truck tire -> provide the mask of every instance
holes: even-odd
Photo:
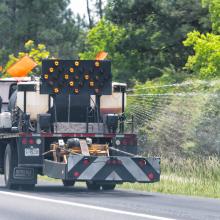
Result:
[[[0,175],[3,174],[4,174],[4,155],[6,146],[2,143],[0,143]]]
[[[64,186],[67,187],[74,186],[75,182],[76,181],[70,180],[62,180]]]
[[[95,182],[86,182],[86,183],[88,190],[95,191],[101,190],[100,189],[101,185]]]
[[[104,184],[103,186],[102,184],[102,189],[105,190],[114,190],[116,186],[116,184]]]
[[[5,152],[4,161],[4,174],[5,186],[9,189],[18,189],[19,185],[13,183],[14,178],[13,177],[14,168],[17,166],[18,160],[16,148],[10,144],[7,144]]]

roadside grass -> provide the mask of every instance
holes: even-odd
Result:
[[[53,182],[62,182],[60,181],[62,180],[58,179],[51,178],[47,176],[38,175],[38,179],[42,181]]]
[[[215,157],[210,157],[206,158],[202,157],[194,158],[188,158],[184,159],[176,157],[171,159],[162,158],[161,169],[162,170],[161,181],[157,183],[147,184],[134,183],[136,184],[126,183],[117,187],[126,189],[135,190],[139,190],[147,192],[158,192],[162,193],[175,194],[195,196],[201,196],[205,197],[220,198],[220,162],[219,158]]]
[[[173,157],[170,159],[161,157],[161,178],[160,182],[148,184],[136,183],[125,183],[116,187],[131,190],[138,190],[148,192],[157,192],[169,194],[176,194],[183,195],[198,196],[214,198],[220,198],[220,159],[217,157],[211,157],[203,158],[205,157],[187,158]],[[40,180],[47,181],[56,182],[60,182],[60,180],[54,179],[44,176],[39,176]],[[77,183],[77,186],[83,187],[86,185],[82,183]]]

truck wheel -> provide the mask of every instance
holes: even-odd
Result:
[[[74,186],[75,182],[76,181],[70,180],[62,180],[63,184],[65,187]]]
[[[102,189],[105,190],[114,190],[116,186],[116,184],[104,184],[103,186],[102,184]]]
[[[4,159],[4,174],[5,186],[9,189],[18,189],[19,185],[13,183],[13,173],[14,169],[17,165],[18,161],[17,155],[17,151],[16,151],[15,147],[14,147],[9,144],[6,147]]]
[[[86,182],[86,183],[88,190],[95,191],[96,191],[100,190],[100,186],[101,188],[100,184],[99,184],[95,182]]]

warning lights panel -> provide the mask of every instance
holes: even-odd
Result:
[[[41,81],[40,94],[79,94],[102,95],[112,95],[112,83],[111,66],[111,62],[106,60],[99,61],[93,60],[42,60],[42,70]]]

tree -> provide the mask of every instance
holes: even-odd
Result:
[[[87,12],[89,23],[89,25],[88,25],[90,29],[94,27],[94,25],[98,23],[100,19],[101,20],[103,18],[104,14],[104,4],[103,0],[86,0]]]
[[[122,65],[122,56],[121,54],[117,52],[117,46],[118,44],[124,36],[125,34],[124,29],[119,27],[111,22],[106,20],[103,17],[103,19],[99,21],[97,25],[90,30],[89,31],[86,37],[85,42],[86,51],[82,53],[79,54],[81,60],[82,59],[95,59],[96,56],[98,52],[103,51],[109,52],[108,53],[108,59],[111,59],[113,63],[113,69],[114,79],[118,79],[117,75],[120,68],[119,66]]]
[[[103,17],[103,1],[101,0],[97,0],[96,5],[96,6],[98,10],[98,14],[101,20]]]
[[[210,30],[208,18],[208,11],[206,8],[202,8],[200,0],[178,0],[174,1],[166,0],[157,1],[149,0],[110,0],[107,9],[107,18],[116,24],[125,28],[126,30],[126,35],[118,45],[117,47],[119,52],[126,58],[120,75],[123,75],[127,78],[135,78],[141,82],[161,76],[165,68],[172,66],[177,70],[183,67],[191,50],[183,46],[182,42],[186,37],[188,32],[197,29],[203,32]]]
[[[186,69],[187,69],[198,75],[202,78],[211,78],[220,76],[220,35],[216,34],[220,32],[220,6],[219,1],[213,0],[204,0],[204,4],[209,6],[210,15],[212,23],[213,33],[209,33],[203,34],[197,31],[190,32],[187,39],[184,41],[184,45],[189,47],[189,46],[193,47],[194,53],[193,55],[189,56],[186,65]]]
[[[91,8],[90,7],[89,0],[86,1],[87,7],[87,11],[89,22],[89,28],[91,29],[93,26],[94,21],[93,21],[91,13]]]
[[[49,49],[54,56],[62,58],[71,58],[77,55],[79,48],[82,44],[82,36],[83,32],[81,28],[82,22],[79,17],[74,17],[71,11],[67,8],[69,4],[69,0],[43,0],[39,1],[31,0],[2,0],[0,4],[0,28],[1,32],[0,39],[0,56],[2,53],[2,58],[5,62],[9,53],[16,53],[22,49],[25,42],[30,39],[34,40],[38,44],[39,42],[46,44]]]
[[[212,27],[214,33],[220,33],[220,4],[219,0],[203,0],[203,5],[209,8],[210,14],[211,15]]]

